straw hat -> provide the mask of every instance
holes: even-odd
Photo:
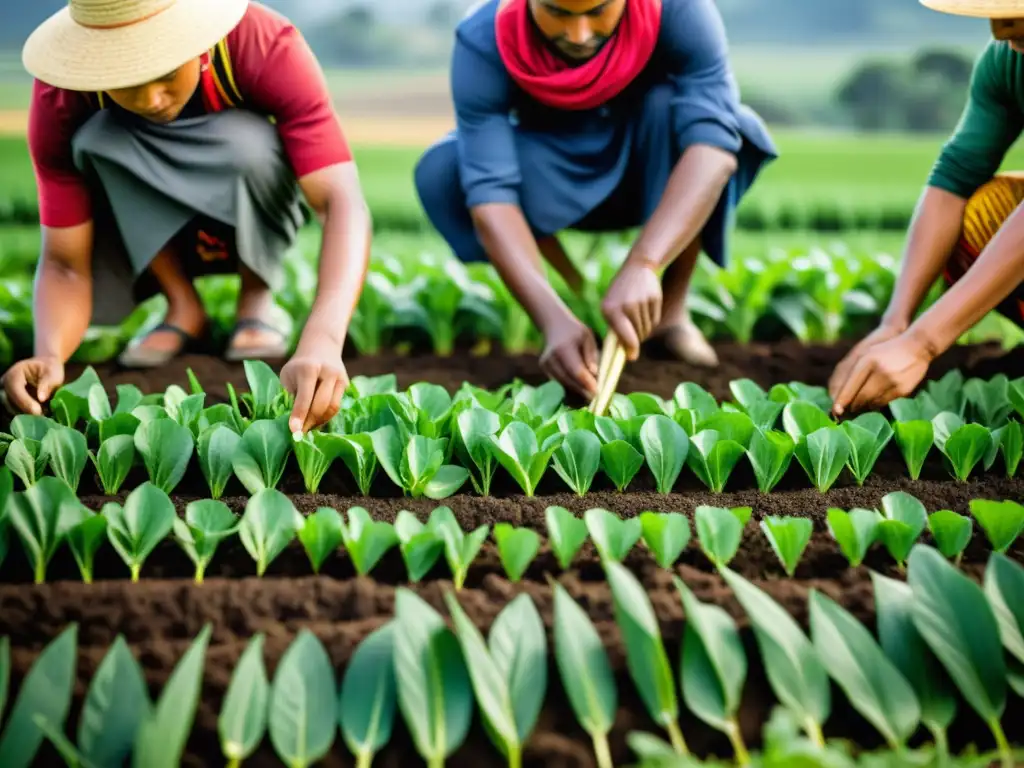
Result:
[[[68,6],[46,20],[30,35],[23,48],[22,61],[28,72],[41,81],[56,87],[79,91],[102,91],[138,86],[164,76],[211,48],[237,26],[248,9],[249,0],[69,0]]]
[[[1024,0],[919,0],[923,5],[933,10],[950,14],[989,19],[1024,18]]]

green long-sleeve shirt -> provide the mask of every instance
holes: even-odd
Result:
[[[1024,55],[1017,53],[1006,42],[992,41],[978,59],[973,71],[967,103],[954,133],[944,146],[928,180],[929,185],[943,189],[966,199],[992,178],[999,169],[1008,151],[1024,129]]]

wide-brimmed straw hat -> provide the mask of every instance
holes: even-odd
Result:
[[[102,91],[139,86],[167,75],[212,47],[236,27],[246,13],[250,0],[69,0],[68,6],[46,20],[30,35],[23,48],[23,64],[31,75],[52,86],[77,91]]]
[[[923,5],[931,9],[949,14],[990,19],[1024,18],[1024,0],[919,0]]]

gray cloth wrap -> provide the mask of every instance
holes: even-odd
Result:
[[[154,124],[119,111],[100,110],[79,129],[73,139],[74,164],[90,179],[94,198],[93,296],[93,325],[110,325],[122,322],[138,304],[158,292],[154,280],[141,279],[155,257],[175,236],[184,235],[182,242],[189,243],[188,231],[204,222],[223,229],[234,243],[232,259],[226,263],[204,262],[194,253],[183,253],[185,273],[192,278],[237,269],[236,258],[274,290],[279,288],[284,275],[283,259],[303,222],[300,190],[275,127],[267,118],[238,109],[176,121],[165,125]]]

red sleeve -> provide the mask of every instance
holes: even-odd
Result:
[[[279,134],[296,176],[301,177],[328,166],[349,161],[352,155],[333,107],[326,79],[318,62],[298,30],[284,18],[254,4],[236,31],[237,38],[231,45],[232,67],[246,106],[274,117]]]
[[[90,196],[86,181],[73,164],[72,141],[75,132],[89,116],[89,107],[84,95],[49,86],[38,81],[34,82],[29,114],[28,144],[37,184],[41,224],[47,227],[69,227],[87,222],[92,216]]]

